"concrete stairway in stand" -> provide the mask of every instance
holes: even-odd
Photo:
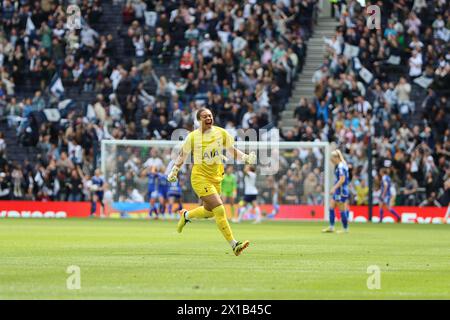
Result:
[[[335,19],[326,17],[319,17],[317,26],[315,26],[313,36],[308,41],[307,57],[302,72],[299,76],[294,89],[287,105],[282,114],[280,126],[284,133],[294,128],[297,121],[294,117],[294,110],[298,105],[301,98],[307,98],[310,102],[314,96],[314,85],[312,82],[312,77],[314,73],[322,64],[324,60],[325,50],[325,46],[324,37],[331,38],[335,33],[338,23]]]

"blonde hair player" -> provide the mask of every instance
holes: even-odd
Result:
[[[350,184],[349,170],[348,166],[340,150],[336,150],[331,153],[331,161],[335,166],[335,183],[330,192],[330,195],[332,195],[330,202],[329,223],[330,223],[329,227],[323,230],[323,232],[335,232],[334,224],[335,226],[335,209],[338,205],[341,216],[341,220],[343,225],[343,232],[349,232],[348,224],[349,210],[349,205],[348,201],[349,197],[349,182]]]
[[[185,225],[192,219],[209,218],[214,217],[217,225],[219,229],[225,238],[230,244],[236,256],[240,255],[242,251],[249,246],[249,241],[237,241],[234,237],[226,216],[225,208],[220,196],[221,188],[221,183],[224,173],[223,161],[224,157],[223,152],[224,150],[233,155],[234,159],[238,159],[248,164],[256,164],[256,154],[253,152],[247,155],[234,147],[234,138],[224,129],[213,125],[214,121],[212,113],[208,108],[200,108],[197,113],[196,117],[200,124],[199,128],[189,133],[183,144],[180,152],[168,176],[168,180],[171,182],[177,181],[177,176],[178,172],[185,161],[188,155],[193,155],[194,161],[191,176],[191,184],[193,189],[197,195],[203,202],[204,205],[188,211],[184,209],[179,211],[180,217],[177,228],[177,232],[181,233]]]

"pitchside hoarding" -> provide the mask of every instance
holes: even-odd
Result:
[[[60,218],[83,217],[88,217],[90,212],[91,204],[88,202],[45,202],[23,201],[0,201],[0,218]]]
[[[89,217],[91,205],[89,202],[44,202],[22,201],[0,201],[0,218],[74,218]],[[426,207],[395,207],[395,210],[401,215],[402,223],[436,224],[442,223],[448,208]],[[272,220],[324,220],[323,206],[293,205],[280,205],[279,211]],[[107,210],[111,218],[117,218],[125,216],[132,218],[144,218],[148,216],[148,204],[136,204],[135,211],[132,203],[122,204],[114,203],[112,207]],[[368,206],[351,206],[350,211],[350,221],[359,222],[368,222]],[[273,205],[261,205],[261,210],[270,216],[273,209]],[[395,220],[391,214],[386,212],[383,221],[385,223],[393,223]],[[374,207],[374,213],[373,222],[379,222],[378,209]],[[198,206],[198,204],[185,204],[185,208],[188,209]],[[226,208],[229,218],[231,215],[231,210],[228,204]],[[450,225],[450,218],[445,222]],[[127,211],[119,211],[124,209],[125,207]],[[97,208],[97,217],[99,213]]]

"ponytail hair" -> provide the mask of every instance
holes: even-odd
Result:
[[[337,158],[339,158],[340,162],[342,162],[346,164],[347,164],[343,155],[340,150],[337,149],[335,150],[330,154],[334,157]]]

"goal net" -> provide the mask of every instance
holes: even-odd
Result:
[[[190,176],[193,161],[188,161],[180,170],[177,183],[168,183],[166,178],[181,147],[181,141],[103,140],[101,147],[101,167],[107,186],[105,197],[107,213],[110,217],[135,217],[146,218],[153,217],[176,218],[175,212],[181,207],[188,209],[198,206],[199,200],[191,187]],[[332,181],[330,158],[330,145],[326,142],[308,142],[238,141],[235,146],[244,152],[256,151],[258,162],[254,167],[257,175],[256,182],[258,193],[257,200],[263,218],[278,220],[319,220],[328,219],[329,192]],[[228,159],[224,159],[225,170],[236,178],[236,187],[233,196],[222,194],[223,199],[226,195],[226,207],[229,218],[237,215],[239,206],[243,204],[245,189],[244,164]],[[252,210],[243,219],[252,219]]]

